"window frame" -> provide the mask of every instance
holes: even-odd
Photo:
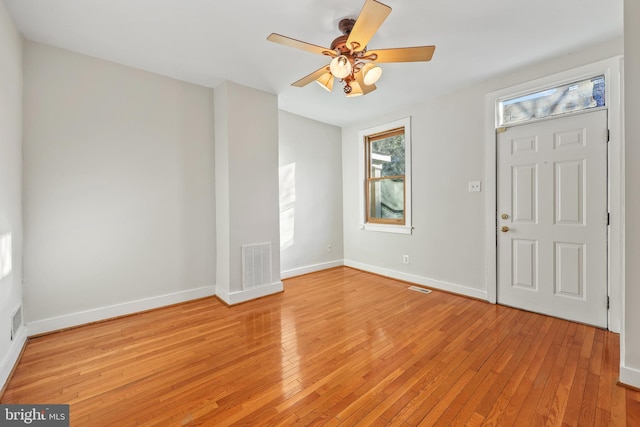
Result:
[[[361,184],[359,185],[360,203],[360,228],[369,231],[388,232],[393,233],[408,234],[412,233],[411,197],[412,193],[411,188],[411,123],[410,116],[402,119],[359,131],[359,177]],[[373,222],[369,221],[369,173],[368,144],[377,137],[395,132],[404,129],[405,151],[404,192],[404,221],[400,221],[396,219],[377,219]],[[384,177],[384,179],[389,179],[394,177]]]
[[[405,138],[405,130],[403,126],[402,128],[391,129],[384,132],[372,135],[367,135],[364,140],[365,148],[365,209],[366,223],[373,224],[385,224],[404,225],[406,221],[405,212],[406,214],[406,168],[405,174],[389,176],[372,177],[372,166],[371,145],[377,141],[401,135]],[[371,185],[376,182],[381,182],[387,180],[393,180],[396,179],[402,179],[403,205],[402,218],[380,218],[371,216]],[[406,144],[404,150],[406,153]]]

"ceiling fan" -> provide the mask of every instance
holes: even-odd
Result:
[[[334,39],[329,48],[312,44],[274,33],[266,37],[270,41],[314,53],[328,56],[332,58],[330,64],[315,71],[292,84],[292,86],[301,87],[315,81],[325,89],[331,92],[335,78],[343,81],[343,90],[347,97],[360,96],[371,92],[376,89],[375,84],[382,74],[382,70],[377,63],[430,61],[436,46],[423,46],[400,48],[382,49],[367,51],[367,44],[391,12],[391,8],[375,0],[365,0],[364,5],[357,19],[342,19],[338,25],[338,29],[344,34]]]

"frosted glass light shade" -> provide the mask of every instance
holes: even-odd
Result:
[[[326,73],[316,80],[317,83],[326,90],[330,92],[332,91],[334,80],[334,76],[330,73]]]
[[[351,88],[351,92],[347,93],[345,97],[355,97],[363,95],[363,91],[359,83],[355,81],[353,81],[349,83],[349,84]]]
[[[366,64],[362,67],[363,76],[363,80],[366,85],[372,85],[376,83],[379,79],[381,77],[382,71],[381,67],[377,66],[370,62]]]
[[[352,70],[352,66],[348,58],[344,54],[336,57],[331,61],[330,66],[330,70],[332,75],[337,78],[342,79],[346,77],[351,74]]]

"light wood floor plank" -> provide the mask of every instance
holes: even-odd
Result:
[[[273,426],[405,426],[640,425],[640,393],[617,386],[619,364],[619,336],[607,331],[437,291],[425,295],[408,289],[409,284],[344,267],[285,280],[285,292],[229,308],[212,297],[30,339],[0,402],[5,403],[70,403],[72,426]]]

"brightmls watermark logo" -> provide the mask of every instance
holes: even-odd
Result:
[[[60,404],[50,405],[34,405],[12,404],[0,404],[0,427],[26,426],[49,427],[69,427],[69,405]]]

